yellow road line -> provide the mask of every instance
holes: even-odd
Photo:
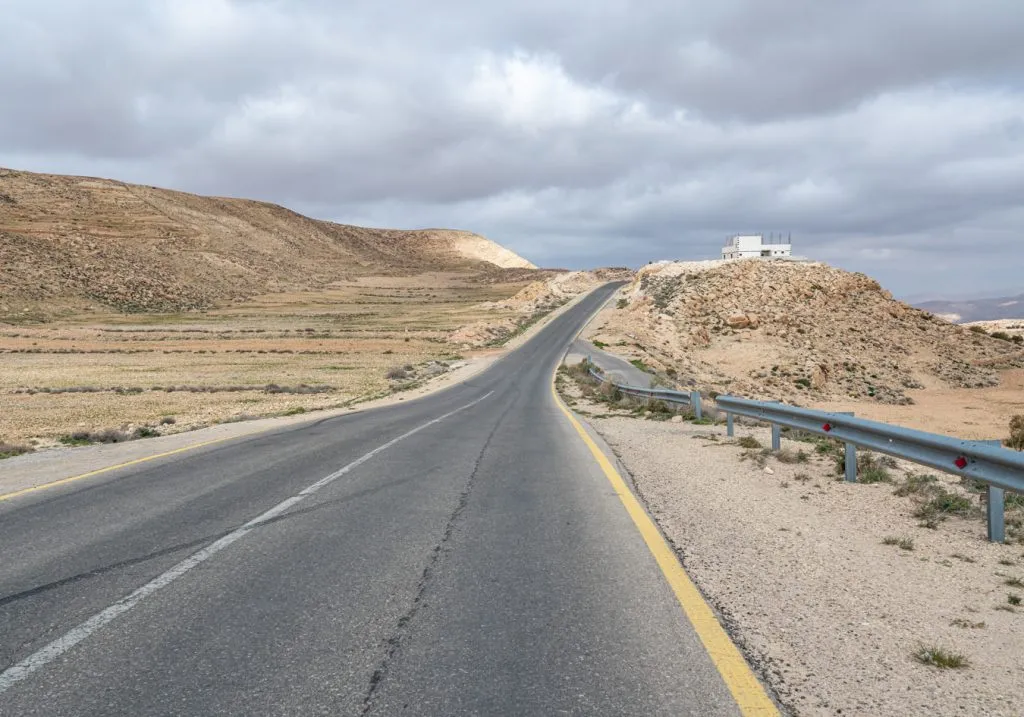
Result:
[[[712,610],[684,570],[673,551],[614,466],[559,397],[553,380],[552,391],[555,402],[574,427],[591,452],[622,502],[675,594],[677,599],[735,700],[742,714],[747,717],[773,717],[780,714],[738,649],[716,618]]]
[[[230,436],[194,444],[158,454],[106,467],[82,474],[0,495],[0,502],[8,500],[24,495],[57,487],[119,469],[143,463],[165,457],[230,440],[237,436]]]

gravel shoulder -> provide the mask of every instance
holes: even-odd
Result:
[[[1024,546],[988,544],[980,517],[944,519],[933,529],[920,526],[914,498],[893,495],[907,473],[922,473],[906,463],[891,468],[895,483],[847,484],[837,480],[831,457],[817,455],[810,444],[784,439],[782,448],[807,453],[806,462],[789,464],[767,456],[763,468],[719,426],[624,417],[582,397],[576,385],[561,380],[562,389],[621,460],[649,510],[680,555],[684,567],[717,610],[736,641],[788,709],[795,715],[1020,715],[1021,688],[1024,684],[1024,608],[1011,606],[1010,595],[1024,595],[1014,579],[1024,579]],[[967,668],[941,669],[918,662],[914,655],[921,647],[937,647],[966,657]],[[737,439],[747,435],[768,446],[768,428],[737,426]],[[948,491],[961,491],[954,476],[937,478]],[[909,540],[909,550],[884,542],[888,539]]]

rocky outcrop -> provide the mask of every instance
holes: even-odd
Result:
[[[674,375],[692,377],[697,384],[721,392],[794,401],[857,399],[896,404],[913,402],[907,391],[929,386],[976,388],[997,385],[999,368],[1024,366],[1024,349],[1018,344],[955,325],[898,301],[871,278],[815,262],[750,260],[658,263],[642,268],[628,289],[626,302],[613,312],[599,335],[602,341],[642,347],[646,361]]]

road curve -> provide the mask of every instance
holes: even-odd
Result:
[[[267,433],[137,466],[0,503],[0,715],[552,715],[738,715],[740,711],[615,491],[550,394],[551,373],[582,324],[617,288],[611,284],[593,293],[479,377],[420,400]]]

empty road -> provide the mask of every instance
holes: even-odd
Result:
[[[579,328],[616,287],[605,286],[556,319],[530,341],[472,380],[414,402],[313,422],[188,452],[0,503],[0,715],[738,715],[740,708],[607,475],[551,394],[551,375]]]

